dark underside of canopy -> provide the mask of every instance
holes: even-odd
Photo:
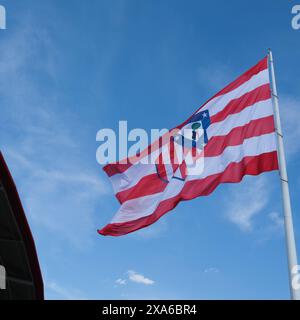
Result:
[[[0,289],[0,300],[6,299],[13,300],[19,299],[24,300],[29,300],[36,299],[40,300],[44,298],[43,282],[40,269],[33,238],[14,182],[2,155],[0,151],[0,265],[4,266],[6,271],[6,289]]]

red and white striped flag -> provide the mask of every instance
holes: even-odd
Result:
[[[191,128],[194,134],[199,126],[204,130],[204,136],[203,149],[201,153],[204,163],[198,173],[186,174],[187,165],[184,161],[178,164],[174,163],[174,140],[165,141],[162,137],[137,156],[121,162],[105,165],[104,170],[110,178],[114,188],[115,194],[121,205],[111,222],[98,232],[103,235],[120,236],[140,229],[153,223],[183,200],[190,200],[197,197],[208,195],[221,183],[233,183],[240,182],[244,175],[257,175],[264,172],[278,169],[277,151],[268,66],[268,57],[265,58],[215,95],[199,108],[190,118],[175,129]],[[155,153],[158,159],[167,151],[171,160],[169,164],[159,161],[152,164],[143,164],[141,159]],[[195,148],[193,136],[192,140],[191,149]]]

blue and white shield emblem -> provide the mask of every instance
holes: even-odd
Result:
[[[187,160],[185,157],[201,153],[204,147],[209,141],[207,130],[211,123],[210,119],[209,110],[205,110],[197,113],[192,116],[188,121],[174,137],[170,143],[177,146],[175,149],[181,154],[181,157],[176,157],[182,159],[181,162],[176,164],[172,163],[160,163],[156,165],[156,169],[158,177],[164,181],[168,183],[172,179],[177,179],[185,181],[186,176]],[[164,158],[160,155],[159,159]]]

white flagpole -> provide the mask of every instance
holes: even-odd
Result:
[[[287,251],[288,259],[291,299],[296,300],[300,300],[300,290],[296,290],[295,286],[293,286],[293,277],[295,277],[295,272],[297,275],[297,257],[292,215],[288,181],[284,148],[282,131],[280,118],[279,107],[279,101],[277,93],[275,74],[274,69],[273,56],[271,51],[269,48],[268,53],[268,58],[271,76],[271,80],[272,98],[274,110],[276,132],[277,134],[278,155],[279,167],[279,171],[281,182],[282,197],[283,201],[284,219]]]

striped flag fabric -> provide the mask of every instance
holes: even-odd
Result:
[[[175,208],[180,201],[190,200],[200,196],[206,196],[213,192],[220,183],[239,183],[245,175],[257,175],[267,171],[278,170],[277,149],[267,56],[258,63],[216,94],[193,113],[191,117],[175,128],[181,144],[188,144],[187,150],[199,150],[198,158],[202,157],[201,171],[189,175],[185,160],[175,163],[175,139],[164,139],[164,135],[137,156],[115,163],[106,165],[103,169],[111,180],[116,197],[121,205],[111,222],[98,231],[101,235],[121,236],[145,227],[153,223],[165,214]],[[202,129],[202,141],[200,150],[196,144],[197,129]],[[157,159],[153,163],[145,164],[140,160],[150,155]],[[191,128],[191,135],[188,140],[181,132],[186,128]],[[169,163],[161,159],[166,152],[169,157]]]

